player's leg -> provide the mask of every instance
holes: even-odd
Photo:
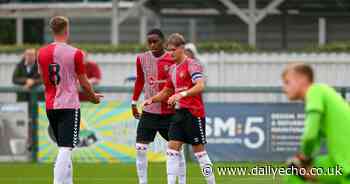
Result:
[[[184,153],[183,149],[181,149],[180,154],[180,160],[178,176],[178,183],[181,184],[186,184],[186,162]],[[163,120],[159,122],[163,123],[161,124],[169,125],[166,127],[162,127],[162,128],[158,130],[159,134],[167,141],[169,141],[169,132],[170,122],[172,122],[172,117],[163,118]]]
[[[148,143],[153,142],[156,134],[156,129],[153,128],[152,125],[156,121],[152,114],[147,113],[143,112],[137,127],[136,146],[135,145],[136,151],[136,164],[137,172],[139,180],[139,184],[147,184],[148,180],[147,181],[148,175],[147,177],[148,163],[147,157]]]
[[[56,110],[47,110],[46,113],[47,113],[47,117],[49,121],[49,126],[51,127],[53,134],[53,135],[55,138],[57,144],[58,138],[58,123],[59,121],[58,116]],[[55,174],[56,170],[57,162],[58,157],[56,157],[56,160],[54,164],[54,184],[56,184],[60,181],[57,181],[57,175]]]
[[[208,184],[215,184],[215,176],[213,170],[213,165],[205,149],[204,144],[198,144],[196,145],[192,145],[192,147],[194,154],[200,165],[200,166],[202,173],[206,180]]]
[[[178,183],[181,184],[186,184],[186,161],[184,152],[184,148],[182,148],[180,152],[180,160],[178,176]]]
[[[181,168],[181,151],[180,151],[185,138],[184,125],[183,127],[184,121],[183,123],[184,118],[180,112],[177,112],[174,116],[172,121],[170,123],[169,131],[168,136],[169,134],[169,139],[167,153],[167,166],[168,184],[175,184],[176,182],[176,176],[179,176],[181,172],[183,172],[183,170],[181,171],[180,166]],[[179,177],[179,181],[181,180]],[[182,180],[183,182],[183,177]]]
[[[56,160],[54,171],[55,184],[67,184],[64,182],[68,182],[72,181],[72,158],[71,160],[72,155],[72,151],[75,146],[77,146],[79,140],[80,120],[80,109],[66,109],[62,110],[58,110],[57,117],[59,121],[58,123],[57,141],[59,148],[58,154]]]
[[[180,174],[181,150],[180,152],[183,142],[181,141],[175,140],[171,140],[168,142],[167,157],[167,176],[168,184],[174,184],[176,183],[176,179]]]
[[[73,167],[72,160],[69,165],[67,176],[65,181],[64,184],[73,184]]]
[[[215,176],[213,172],[213,165],[205,149],[206,140],[205,129],[205,118],[198,117],[194,117],[188,110],[185,111],[187,119],[185,126],[186,136],[187,134],[186,142],[190,143],[192,145],[192,149],[196,158],[199,162],[202,173],[206,180],[208,184],[215,184]]]

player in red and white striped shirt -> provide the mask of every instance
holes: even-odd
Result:
[[[168,81],[162,91],[156,95],[144,101],[142,105],[146,107],[155,103],[166,100],[169,105],[175,106],[176,112],[174,116],[175,121],[171,123],[169,130],[169,140],[167,154],[167,162],[168,184],[176,184],[176,176],[179,172],[180,160],[180,149],[184,143],[190,144],[192,145],[192,149],[202,169],[202,172],[208,184],[215,184],[215,177],[213,173],[211,161],[205,149],[206,140],[205,127],[205,113],[204,104],[202,98],[202,93],[205,87],[205,82],[202,65],[199,62],[189,58],[185,55],[184,50],[185,41],[182,35],[176,33],[169,36],[167,46],[171,53],[176,63],[170,67]]]
[[[157,132],[166,140],[169,140],[168,135],[170,123],[171,123],[173,114],[175,113],[173,107],[167,104],[166,100],[146,106],[143,110],[142,115],[140,115],[137,109],[136,103],[143,89],[146,100],[147,99],[155,95],[163,89],[167,81],[170,66],[174,64],[174,61],[170,53],[165,51],[164,46],[164,34],[158,29],[153,29],[147,33],[147,42],[149,49],[149,51],[139,54],[136,61],[137,75],[135,83],[132,101],[132,109],[134,117],[140,120],[137,128],[136,147],[137,156],[136,157],[136,165],[140,184],[147,184],[147,156],[146,156],[148,144],[154,141],[155,136]],[[186,184],[186,167],[183,152],[180,158],[180,171],[178,175],[179,180],[179,184]]]
[[[44,83],[45,89],[46,111],[48,119],[58,145],[59,149],[54,168],[54,184],[73,184],[72,173],[72,167],[71,154],[72,150],[78,143],[79,139],[80,117],[80,110],[78,81],[79,82],[91,102],[96,104],[100,102],[101,95],[95,93],[87,79],[84,67],[84,55],[82,51],[67,44],[67,42],[69,35],[69,21],[66,17],[57,16],[50,19],[50,27],[54,35],[54,42],[41,48],[38,53],[38,60],[39,70]]]

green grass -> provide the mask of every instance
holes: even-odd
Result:
[[[137,179],[135,165],[131,163],[132,164],[74,164],[74,180],[75,184],[137,184]],[[0,163],[0,184],[47,184],[52,183],[53,171],[52,164],[15,163]],[[217,184],[281,184],[281,177],[272,178],[274,176],[220,176],[216,172],[216,178]],[[166,168],[164,163],[149,163],[149,184],[166,184]],[[204,184],[205,182],[202,176],[199,168],[196,163],[188,163],[187,168],[187,184]],[[221,166],[238,167],[238,166],[247,167],[253,167],[257,164],[247,163],[216,163],[214,169]],[[270,165],[265,163],[261,163],[260,166]]]

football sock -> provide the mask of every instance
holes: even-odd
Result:
[[[199,152],[195,153],[195,157],[196,157],[200,165],[202,172],[202,173],[205,178],[207,182],[207,184],[215,184],[215,176],[214,176],[212,164],[206,151],[201,151],[203,152]]]
[[[167,172],[168,178],[167,176],[168,182],[168,184],[174,184],[176,183],[176,179],[179,174],[180,156],[180,152],[172,149],[168,149],[167,152]]]
[[[146,144],[136,143],[136,162],[137,172],[139,180],[139,184],[147,184],[147,169],[148,165],[147,156],[147,149],[148,145]]]
[[[67,177],[69,170],[69,166],[71,162],[71,158],[72,148],[66,147],[59,147],[59,149],[58,153],[54,167],[54,184],[64,184],[64,182]]]
[[[179,158],[180,158],[178,178],[178,183],[181,184],[186,184],[186,162],[185,157],[183,149],[180,153]]]
[[[72,161],[71,161],[68,167],[67,178],[66,176],[65,183],[63,184],[73,184],[73,168]]]

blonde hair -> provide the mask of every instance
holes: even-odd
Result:
[[[282,79],[283,77],[284,79],[288,72],[293,71],[304,76],[306,76],[309,81],[310,82],[314,82],[314,74],[313,70],[311,66],[304,63],[294,63],[287,65],[287,66],[284,70],[282,74]]]
[[[174,33],[172,34],[168,37],[167,44],[171,44],[177,47],[185,44],[185,40],[183,36],[184,35],[182,35],[179,33]]]
[[[55,35],[62,35],[69,24],[69,19],[63,16],[55,16],[50,19],[49,25],[52,31]]]

